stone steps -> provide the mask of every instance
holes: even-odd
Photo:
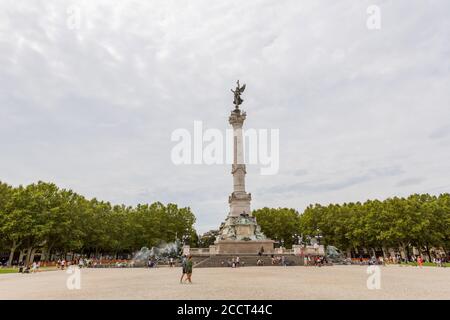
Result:
[[[225,255],[215,255],[217,256],[212,256],[201,259],[194,259],[199,262],[194,264],[194,268],[217,267],[227,267],[231,266],[231,260],[237,256]],[[258,258],[262,261],[264,266],[272,266],[272,260],[270,256],[263,256],[253,255],[249,256],[239,256],[240,260],[240,266],[257,266]],[[287,265],[303,265],[303,258],[298,256],[286,255],[285,258]],[[281,265],[280,263],[275,265]]]

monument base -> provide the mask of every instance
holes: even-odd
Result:
[[[274,240],[253,240],[249,241],[241,240],[218,240],[215,244],[216,254],[238,254],[242,255],[247,254],[253,255],[263,251],[264,254],[270,254],[274,253]]]

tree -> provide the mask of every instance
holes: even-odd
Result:
[[[175,204],[165,205],[159,202],[128,207],[124,205],[115,205],[95,199],[89,200],[71,190],[59,189],[55,184],[40,182],[23,187],[14,188],[6,184],[0,182],[0,249],[7,248],[10,252],[9,265],[14,257],[14,253],[20,250],[19,262],[25,257],[26,263],[32,262],[36,253],[41,252],[41,259],[49,259],[53,253],[64,256],[68,253],[73,253],[89,255],[93,254],[97,256],[105,253],[116,257],[120,253],[131,253],[145,246],[150,247],[159,245],[164,242],[174,242],[177,238],[188,237],[192,245],[197,245],[198,238],[194,228],[195,217],[189,207],[180,208]]]
[[[11,214],[11,203],[13,198],[14,192],[12,187],[0,181],[0,242],[0,246],[4,246],[9,248],[10,252],[9,258],[7,264],[9,266],[11,265],[15,251],[16,251],[20,244],[20,237],[21,239],[23,225],[20,220],[18,221],[16,217]]]
[[[219,230],[210,230],[210,231],[203,233],[199,238],[199,247],[203,248],[207,248],[211,245],[213,245],[219,235]]]
[[[294,241],[294,235],[299,233],[300,225],[299,214],[295,209],[281,208],[276,209],[264,207],[264,208],[252,211],[252,213],[256,218],[258,223],[261,227],[261,231],[268,237],[274,240],[282,242],[286,248],[291,248]]]
[[[413,246],[420,250],[425,250],[430,260],[431,258],[430,248],[448,248],[449,234],[450,197],[447,193],[438,197],[425,194],[415,194],[405,198],[393,197],[383,201],[375,200],[369,200],[364,203],[345,203],[341,205],[330,204],[326,207],[319,205],[309,206],[300,217],[300,223],[302,234],[313,236],[319,232],[322,236],[325,244],[331,244],[349,251],[353,249],[363,248],[374,255],[376,250],[381,249],[385,255],[388,247],[400,247],[406,255],[410,255],[410,250]]]

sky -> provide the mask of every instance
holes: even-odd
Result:
[[[171,160],[172,132],[180,127],[193,131],[194,121],[202,121],[204,128],[228,129],[228,115],[233,108],[232,89],[237,79],[246,84],[242,108],[248,113],[244,128],[279,129],[279,172],[274,175],[261,175],[259,165],[247,165],[247,191],[252,193],[252,209],[266,207],[293,207],[301,212],[311,203],[329,204],[422,193],[438,194],[450,191],[450,4],[448,0],[401,0],[233,1],[204,0],[170,1],[78,1],[0,0],[0,180],[16,186],[41,180],[55,183],[91,198],[132,205],[157,201],[191,207],[197,218],[196,229],[201,232],[217,228],[228,213],[228,197],[233,188],[230,165],[175,165]],[[372,15],[366,11],[372,5],[379,7],[380,29],[369,29],[366,22]]]

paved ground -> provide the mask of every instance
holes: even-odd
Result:
[[[425,268],[391,266],[381,267],[381,290],[368,290],[366,284],[367,278],[366,267],[358,266],[334,266],[321,268],[313,267],[247,267],[235,269],[229,268],[204,268],[194,269],[193,284],[179,284],[180,268],[139,269],[81,269],[81,290],[68,290],[66,284],[67,279],[70,275],[62,271],[51,271],[34,274],[8,274],[0,275],[0,299],[247,299],[422,299],[450,299],[450,268],[423,267]]]

